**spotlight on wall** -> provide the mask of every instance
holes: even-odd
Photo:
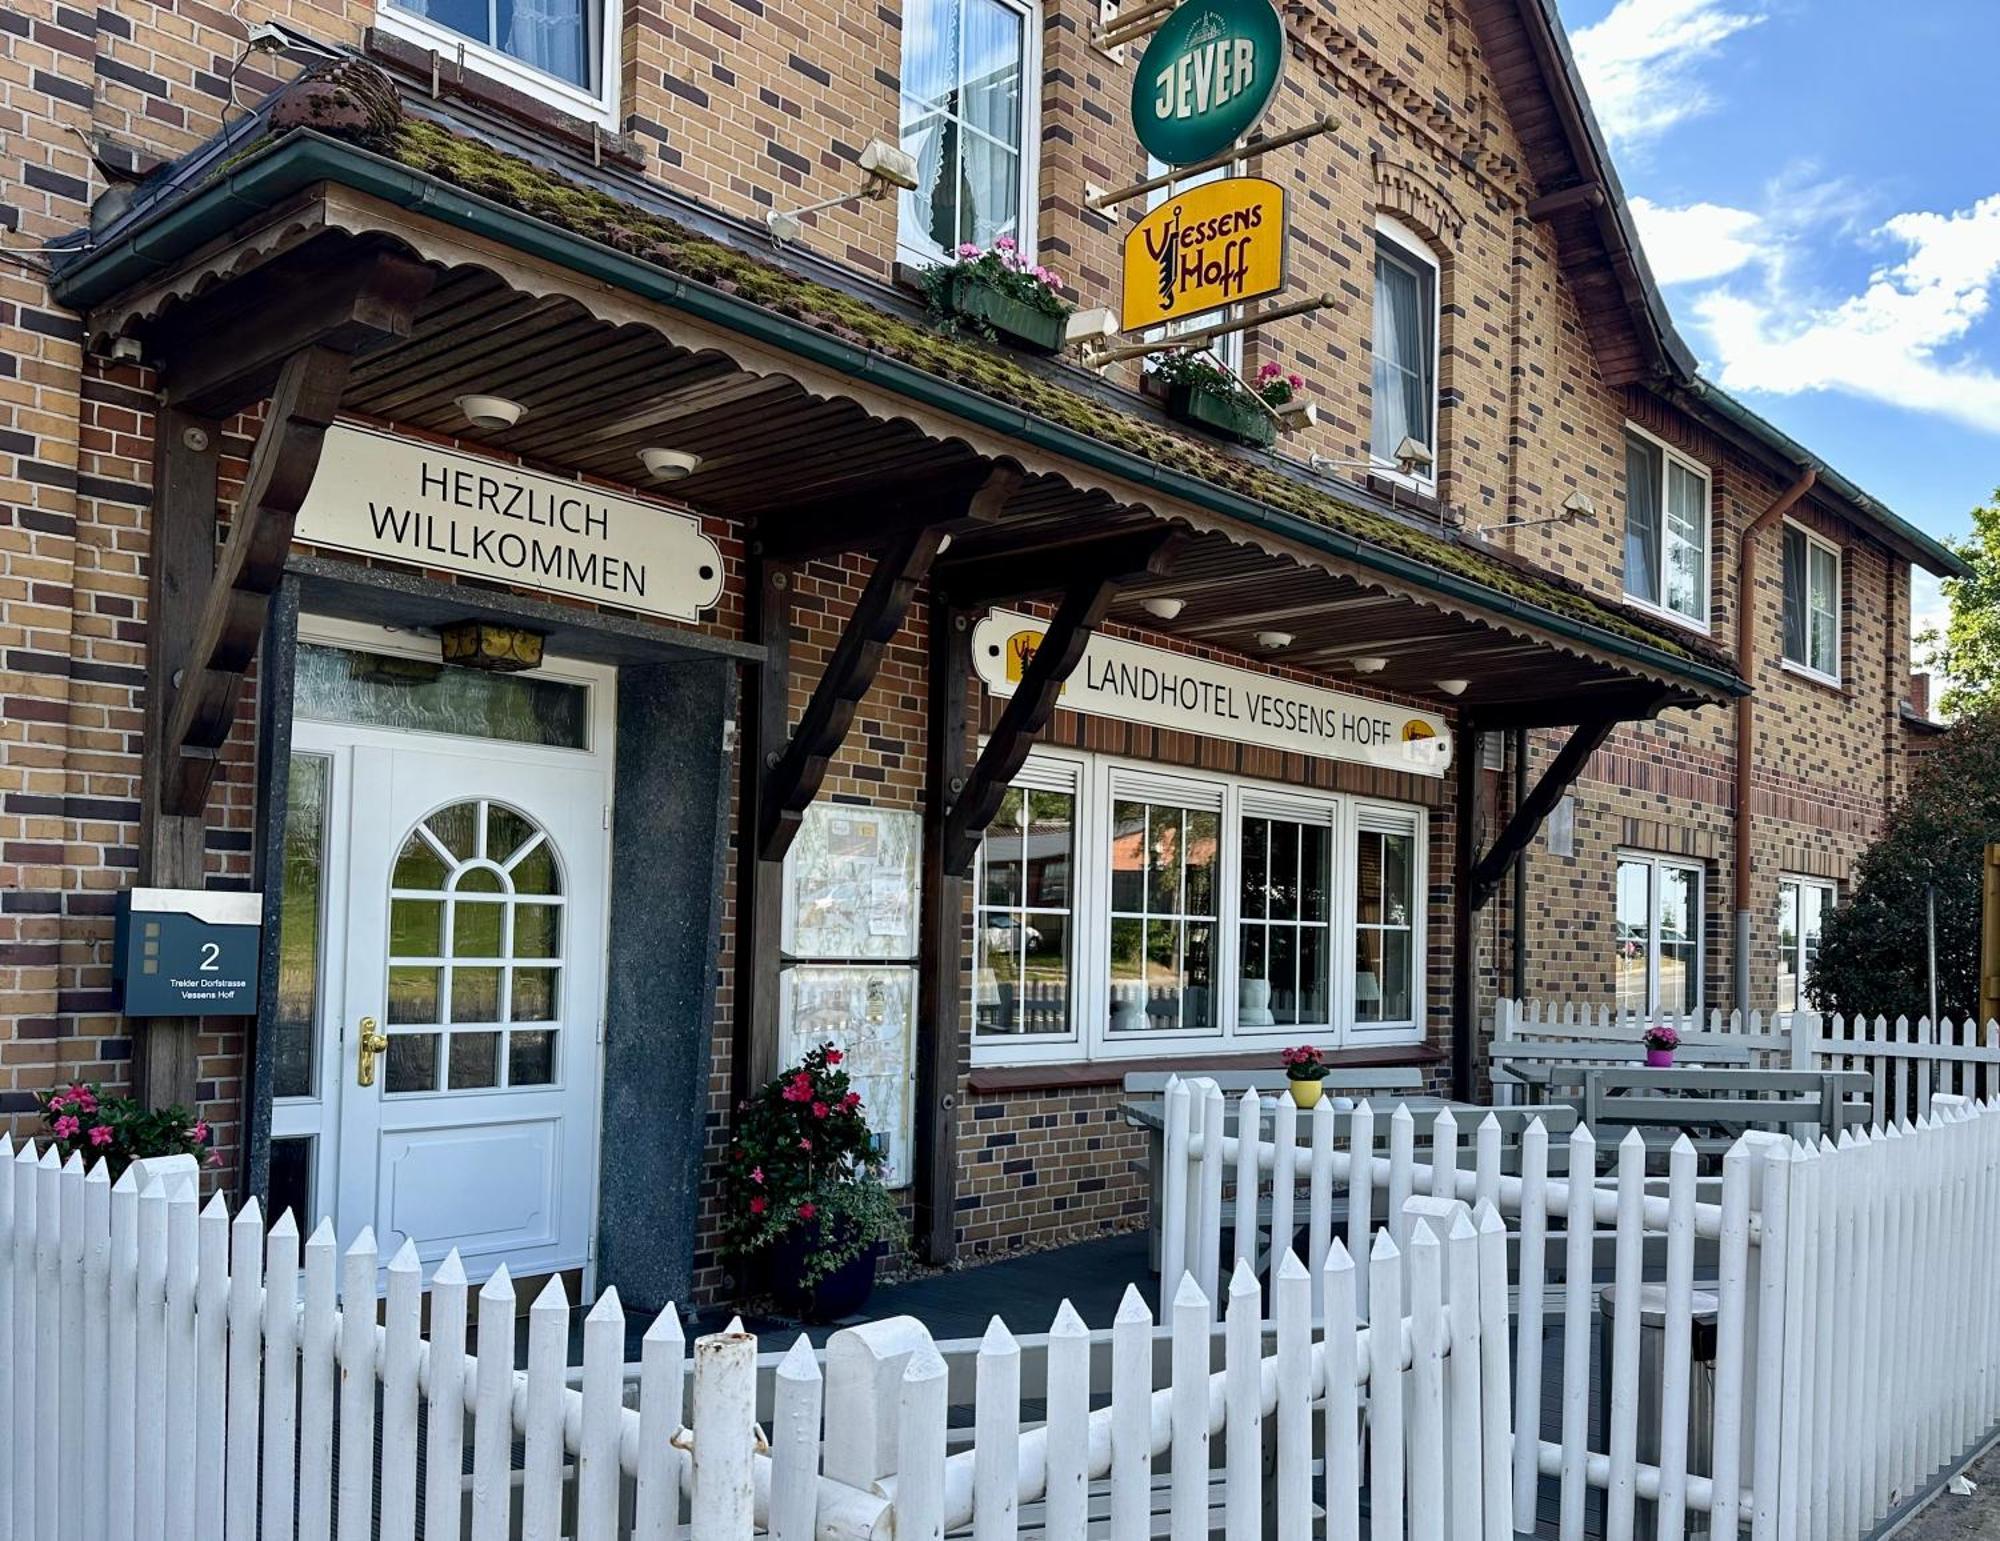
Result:
[[[1172,621],[1181,614],[1185,606],[1185,601],[1177,597],[1163,596],[1146,597],[1141,602],[1142,607],[1150,616],[1163,621]]]
[[[519,422],[526,410],[521,404],[499,396],[482,394],[467,394],[456,397],[456,405],[473,427],[489,431],[510,428]]]
[[[639,458],[647,472],[656,480],[664,482],[678,481],[692,475],[701,463],[701,456],[685,451],[658,446],[642,448],[639,452]]]
[[[804,217],[842,205],[863,200],[880,200],[899,190],[914,191],[920,183],[916,158],[884,139],[872,139],[865,145],[856,159],[865,177],[863,186],[855,191],[841,194],[792,210],[771,209],[766,215],[766,222],[774,242],[784,244],[800,237]]]
[[[1446,679],[1433,682],[1437,690],[1451,697],[1457,697],[1463,695],[1469,686],[1469,681],[1462,679]]]
[[[1352,658],[1351,663],[1356,673],[1367,675],[1377,674],[1386,670],[1389,660],[1384,657],[1373,655],[1364,655]]]
[[[1267,650],[1281,650],[1290,646],[1294,640],[1294,634],[1279,630],[1265,630],[1256,633],[1256,640],[1259,646]]]
[[[1395,448],[1393,457],[1398,469],[1403,475],[1414,478],[1426,475],[1433,465],[1433,456],[1428,447],[1411,436],[1406,435]]]

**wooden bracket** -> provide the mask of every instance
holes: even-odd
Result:
[[[1616,715],[1598,716],[1573,728],[1568,741],[1520,803],[1488,851],[1472,867],[1468,880],[1467,902],[1471,910],[1483,908],[1497,890],[1509,867],[1535,836],[1545,818],[1579,776],[1595,752],[1624,718]],[[1473,753],[1468,743],[1457,746],[1461,754]],[[1469,809],[1459,810],[1460,818],[1470,817]]]

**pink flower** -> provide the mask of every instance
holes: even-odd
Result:
[[[1303,376],[1293,372],[1286,377],[1287,384],[1294,390],[1302,390],[1306,383]]]
[[[799,1140],[798,1145],[801,1150],[811,1151],[813,1148],[812,1141],[808,1138],[802,1136]]]
[[[994,245],[995,250],[1005,253],[1014,251],[1018,248],[1016,240],[1011,236],[1003,235],[995,240]]]
[[[197,1143],[206,1143],[210,1134],[210,1127],[205,1121],[197,1119],[193,1126],[192,1136]]]
[[[782,1094],[784,1100],[795,1102],[809,1101],[813,1094],[812,1080],[808,1074],[801,1072],[788,1083]]]
[[[54,1135],[59,1139],[68,1139],[78,1135],[81,1125],[75,1116],[66,1115],[56,1119],[52,1127]]]
[[[858,1093],[850,1092],[843,1097],[841,1105],[844,1109],[852,1110],[860,1105],[861,1099]]]
[[[206,1164],[212,1168],[221,1166],[222,1162],[222,1154],[218,1151],[211,1151],[208,1156]]]
[[[962,259],[974,259],[982,255],[982,249],[974,243],[967,242],[957,246],[956,255]]]
[[[813,1115],[817,1118],[822,1119],[826,1118],[830,1112],[828,1106],[825,1102],[815,1101],[812,1106]]]
[[[102,1147],[112,1143],[113,1137],[113,1131],[109,1125],[99,1125],[93,1127],[89,1132],[89,1139],[92,1145]]]
[[[817,1213],[816,1206],[808,1200],[800,1204],[797,1211],[800,1218],[806,1220],[811,1220]]]
[[[75,1100],[76,1106],[81,1112],[88,1113],[96,1112],[98,1105],[98,1101],[88,1088],[83,1088],[78,1091]]]
[[[50,1112],[61,1113],[68,1108],[68,1099],[58,1095],[50,1098],[47,1106]]]
[[[751,1180],[756,1183],[761,1184],[765,1181],[765,1175],[760,1165],[752,1169],[750,1176]]]
[[[1267,361],[1259,368],[1258,377],[1259,381],[1266,381],[1275,378],[1281,371],[1281,367],[1276,361]]]

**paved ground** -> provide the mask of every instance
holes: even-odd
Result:
[[[1996,1447],[1974,1462],[1965,1474],[1978,1486],[1975,1494],[1957,1497],[1946,1490],[1910,1519],[1894,1541],[2000,1541],[2000,1447]]]

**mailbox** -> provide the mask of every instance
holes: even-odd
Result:
[[[257,1011],[262,895],[252,892],[187,889],[134,888],[120,895],[115,932],[114,976],[122,1010],[132,1017],[253,1016]]]

